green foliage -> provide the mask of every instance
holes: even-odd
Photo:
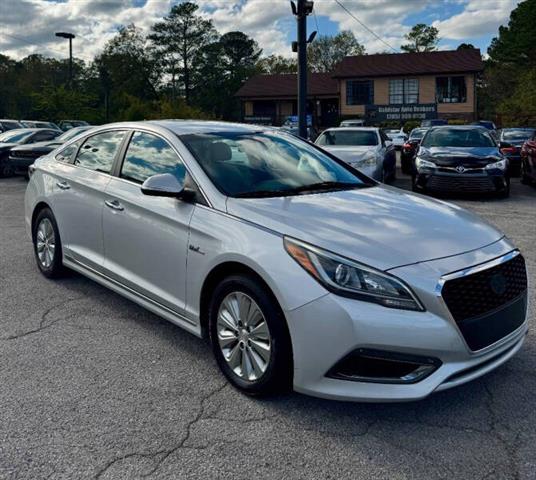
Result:
[[[470,43],[461,43],[457,48],[457,50],[464,50],[471,49],[475,49],[474,45]]]
[[[401,50],[409,53],[418,52],[427,52],[436,50],[439,39],[439,31],[435,27],[420,23],[414,26],[410,32],[403,37],[410,43],[400,46]]]
[[[419,127],[421,123],[421,121],[419,120],[413,119],[415,120],[409,120],[405,122],[403,127],[405,132],[408,133],[412,131],[415,128]]]
[[[309,67],[312,72],[331,72],[337,63],[339,63],[344,57],[352,55],[365,55],[365,47],[359,43],[351,31],[342,31],[334,36],[319,36],[308,46],[307,53]]]
[[[97,97],[90,94],[86,94],[76,90],[69,90],[63,85],[58,87],[50,86],[45,86],[40,92],[36,92],[31,94],[36,115],[39,118],[54,119],[77,118],[83,118],[91,123],[95,123],[101,120],[98,110],[93,106],[97,104]]]
[[[256,68],[258,73],[269,74],[293,74],[297,73],[297,59],[284,57],[280,55],[271,55],[266,57],[261,58],[257,63]]]
[[[478,110],[480,118],[496,119],[498,123],[504,126],[532,125],[536,124],[536,96],[535,92],[536,70],[536,0],[526,0],[519,3],[511,13],[508,25],[500,27],[498,36],[493,39],[488,50],[489,59],[486,61],[484,74],[478,86]]]

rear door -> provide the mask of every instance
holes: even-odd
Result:
[[[102,269],[103,259],[102,212],[104,205],[104,192],[111,178],[111,173],[114,161],[120,150],[126,132],[122,130],[114,130],[95,134],[85,139],[76,153],[72,160],[56,157],[58,164],[55,170],[57,177],[53,186],[54,190],[54,206],[64,246],[64,254],[68,258],[98,271]]]
[[[103,222],[105,261],[105,274],[129,288],[178,313],[184,311],[186,282],[186,263],[190,222],[195,206],[191,203],[172,198],[146,196],[141,191],[141,185],[146,179],[155,174],[170,173],[183,181],[186,174],[185,166],[175,151],[164,138],[147,132],[137,131],[132,134],[118,176],[111,179],[106,189]]]

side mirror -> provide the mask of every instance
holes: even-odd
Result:
[[[179,180],[173,175],[169,173],[161,174],[154,175],[146,179],[141,188],[142,193],[149,196],[168,197],[186,199],[191,198],[194,193],[193,191],[185,189],[184,183]]]

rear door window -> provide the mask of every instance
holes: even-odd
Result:
[[[91,170],[109,174],[111,172],[115,158],[121,146],[122,141],[125,135],[125,131],[110,131],[97,134],[90,137],[85,140],[76,157],[74,164]]]

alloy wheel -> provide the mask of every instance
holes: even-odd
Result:
[[[258,380],[265,372],[270,362],[272,350],[272,340],[265,317],[256,302],[243,292],[232,292],[223,299],[218,312],[217,321],[217,334],[219,346],[225,360],[234,373],[243,380],[250,381]]]
[[[47,269],[50,268],[53,262],[56,245],[54,230],[51,221],[47,218],[43,218],[38,226],[36,236],[36,244],[37,254],[42,267]]]

